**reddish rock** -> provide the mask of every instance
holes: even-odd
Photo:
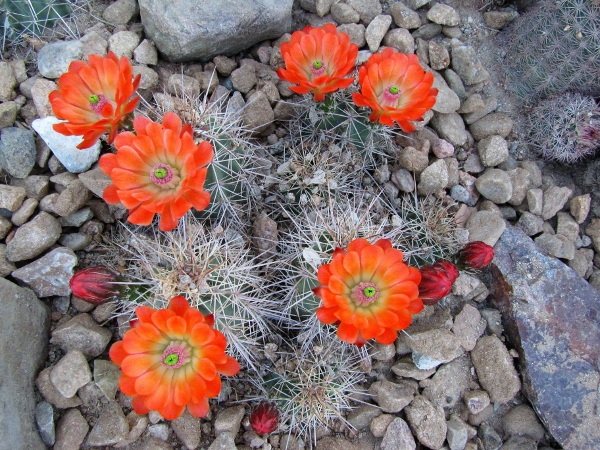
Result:
[[[600,402],[599,388],[600,376],[598,362],[600,355],[600,293],[561,261],[541,254],[531,239],[518,229],[508,226],[494,249],[495,255],[491,268],[495,286],[494,298],[503,315],[504,327],[511,343],[519,352],[518,362],[523,381],[523,389],[540,418],[560,445],[564,448],[575,449],[600,448],[600,418],[597,414],[597,406]]]

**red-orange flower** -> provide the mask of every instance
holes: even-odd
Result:
[[[140,306],[135,310],[139,321],[136,327],[126,332],[122,341],[114,343],[110,350],[110,359],[123,370],[119,383],[120,389],[124,394],[133,397],[132,404],[137,414],[146,414],[150,411],[158,411],[165,419],[172,420],[180,416],[187,405],[190,414],[195,417],[204,417],[209,409],[208,398],[217,397],[221,388],[221,380],[219,375],[234,376],[241,368],[235,359],[225,354],[226,340],[222,333],[212,329],[214,321],[212,315],[204,316],[181,296],[177,296],[170,301],[168,309],[156,310],[147,306]]]
[[[416,128],[408,121],[422,120],[423,114],[434,106],[438,90],[432,87],[434,80],[433,74],[424,72],[419,64],[417,55],[412,54],[408,55],[394,52],[393,48],[388,47],[381,53],[375,54],[370,57],[367,63],[362,65],[359,72],[359,82],[361,86],[361,93],[353,93],[353,99],[356,105],[368,107],[373,110],[369,118],[373,122],[378,121],[384,125],[394,126],[393,120],[406,132],[412,132]]]
[[[121,203],[130,210],[129,222],[140,225],[149,225],[156,214],[161,214],[159,226],[162,231],[169,231],[176,227],[179,220],[192,206],[198,210],[206,209],[210,201],[210,194],[202,189],[207,173],[206,165],[213,160],[213,148],[209,142],[203,141],[198,145],[194,144],[192,127],[187,123],[184,127],[180,118],[170,111],[164,115],[162,125],[141,116],[136,117],[133,123],[137,136],[130,132],[120,133],[115,140],[117,154],[104,154],[100,160],[100,167],[104,173],[110,176],[114,184],[107,187],[103,193],[104,200],[110,204]]]
[[[411,324],[412,315],[419,312],[424,308],[417,289],[422,277],[416,268],[408,267],[403,261],[403,252],[393,248],[389,240],[383,238],[372,245],[364,239],[356,239],[349,244],[347,251],[338,248],[334,251],[332,263],[319,267],[318,278],[321,285],[312,291],[323,301],[323,306],[317,309],[317,316],[320,321],[327,324],[340,323],[337,334],[341,340],[361,347],[367,340],[374,338],[382,344],[392,344],[397,337],[397,331],[407,328]]]
[[[58,81],[59,89],[50,93],[49,98],[53,111],[57,118],[69,121],[53,125],[54,130],[64,135],[83,135],[83,141],[76,147],[83,150],[93,145],[105,132],[109,131],[108,144],[112,143],[118,132],[119,127],[126,116],[134,110],[139,97],[131,98],[138,87],[140,82],[140,74],[133,80],[132,66],[127,58],[121,57],[120,62],[114,52],[109,52],[107,58],[96,55],[89,55],[89,65],[82,61],[73,61],[69,67],[69,71],[61,76]]]
[[[333,24],[327,24],[320,28],[315,28],[308,26],[301,31],[297,31],[292,34],[290,42],[286,42],[281,45],[281,53],[285,63],[285,69],[279,68],[276,73],[282,79],[298,85],[288,89],[300,94],[314,92],[314,100],[319,101],[325,100],[325,94],[347,87],[353,82],[355,78],[343,78],[353,70],[358,51],[357,44],[351,44],[349,36],[345,33],[340,33]]]

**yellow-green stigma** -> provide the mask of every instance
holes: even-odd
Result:
[[[179,357],[176,353],[172,353],[165,357],[164,362],[166,365],[171,366],[175,365],[179,361]]]
[[[376,291],[374,287],[369,287],[366,287],[363,292],[365,296],[370,298],[375,296],[376,295]]]
[[[398,94],[399,92],[399,88],[396,86],[392,86],[389,88],[389,92],[392,94]]]
[[[167,170],[164,168],[159,168],[154,171],[154,176],[157,178],[161,179],[165,178],[168,174]]]
[[[93,104],[95,104],[99,103],[100,99],[100,97],[99,96],[94,94],[89,96],[89,102]]]
[[[323,64],[321,61],[315,61],[313,64],[313,68],[318,70],[322,68]]]

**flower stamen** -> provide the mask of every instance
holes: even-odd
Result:
[[[317,78],[325,74],[325,69],[323,65],[322,61],[318,60],[312,64],[311,71],[314,77]]]
[[[368,282],[362,282],[353,289],[353,298],[359,306],[367,306],[377,300],[379,292],[379,290],[375,284]]]
[[[173,169],[168,165],[162,163],[155,166],[150,173],[150,177],[153,182],[159,185],[163,185],[168,183],[172,180],[174,176]]]
[[[101,95],[97,95],[93,94],[95,95],[90,95],[88,99],[90,103],[90,107],[96,114],[101,115],[102,111],[105,106],[109,104],[109,102],[104,95],[100,94]]]

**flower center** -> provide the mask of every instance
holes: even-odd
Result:
[[[166,367],[170,369],[176,369],[180,367],[190,361],[191,351],[188,347],[184,342],[179,342],[177,343],[171,343],[163,353],[161,357],[161,364]]]
[[[150,177],[151,181],[155,183],[159,188],[164,190],[177,189],[181,181],[179,174],[179,170],[169,165],[160,163],[153,167],[150,173]]]
[[[382,106],[396,106],[400,95],[400,87],[393,85],[385,89],[383,93],[382,98],[384,105]]]
[[[94,95],[90,95],[88,99],[90,103],[90,107],[93,111],[99,115],[101,115],[102,110],[109,102],[104,95],[98,95],[92,94]]]
[[[352,296],[356,303],[360,306],[367,306],[372,303],[376,301],[378,297],[379,291],[376,285],[372,283],[368,282],[363,282],[356,286],[352,291]]]
[[[313,62],[311,69],[312,75],[313,73],[314,78],[317,78],[325,74],[325,69],[323,65],[322,61],[318,60]]]

